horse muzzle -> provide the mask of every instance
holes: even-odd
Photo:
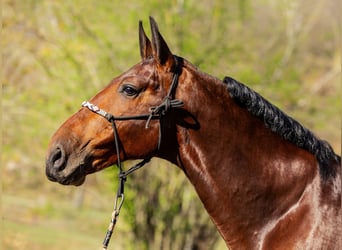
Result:
[[[46,159],[46,175],[49,180],[55,182],[65,185],[73,185],[78,186],[84,183],[86,174],[85,169],[86,169],[85,164],[78,162],[75,164],[71,164],[71,161],[62,145],[57,145],[51,149]]]

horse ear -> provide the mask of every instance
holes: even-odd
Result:
[[[164,39],[160,33],[159,30],[158,26],[155,20],[151,17],[150,18],[150,22],[152,34],[152,49],[154,58],[159,64],[160,65],[165,66],[168,68],[166,69],[171,69],[175,62],[175,61],[174,57]]]
[[[146,34],[143,28],[142,21],[139,21],[139,36],[140,52],[141,58],[142,60],[153,57],[151,42],[150,41],[146,35]]]

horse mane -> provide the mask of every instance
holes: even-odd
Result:
[[[230,77],[225,77],[223,81],[226,85],[230,95],[237,104],[245,108],[255,116],[263,120],[264,124],[275,133],[299,147],[312,153],[316,158],[319,164],[320,173],[322,178],[326,179],[331,176],[335,176],[336,172],[336,167],[331,167],[334,165],[340,165],[341,161],[341,157],[335,154],[328,142],[318,139],[311,131],[304,127],[298,122],[284,113],[280,109],[269,102],[256,92],[239,82]]]

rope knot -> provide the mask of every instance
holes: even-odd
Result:
[[[184,105],[183,101],[176,99],[171,99],[170,95],[169,97],[168,95],[161,104],[157,106],[153,107],[150,108],[150,115],[147,120],[145,128],[148,128],[151,120],[154,116],[165,116],[169,111],[170,110],[174,108],[179,108],[183,106],[185,106]]]

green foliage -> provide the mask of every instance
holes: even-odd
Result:
[[[188,1],[177,0],[167,1],[100,1],[90,0],[58,1],[34,0],[4,0],[1,43],[2,53],[2,84],[3,131],[2,164],[3,190],[10,199],[3,199],[4,210],[8,212],[4,218],[6,249],[44,249],[49,245],[38,238],[48,239],[56,245],[55,249],[85,249],[86,243],[93,249],[100,244],[109,220],[111,203],[115,193],[116,173],[111,169],[89,177],[85,187],[76,189],[60,186],[47,181],[44,172],[44,158],[49,139],[60,124],[79,108],[81,102],[88,99],[109,83],[111,79],[139,61],[138,39],[137,28],[139,19],[143,20],[145,28],[149,34],[148,16],[152,14],[158,22],[161,31],[173,52],[188,59],[202,70],[220,78],[229,75],[247,84],[314,131],[321,137],[331,142],[336,151],[340,151],[340,122],[339,111],[341,106],[340,89],[340,48],[337,0],[319,0],[314,2],[307,0],[273,1],[268,0]],[[138,172],[128,179],[127,198],[111,243],[129,249],[188,249],[197,245],[198,249],[222,248],[222,243],[192,188],[181,171],[173,166],[156,160],[153,164]],[[20,200],[34,197],[38,194],[46,200],[42,205],[22,202],[20,212],[13,209]],[[24,243],[19,247],[10,237],[16,237]],[[62,226],[70,226],[71,221],[75,222],[67,234]],[[31,225],[36,225],[34,233],[30,233]],[[63,241],[64,237],[74,243],[68,244]],[[95,236],[87,239],[82,234]],[[47,226],[52,220],[53,226]]]
[[[219,236],[211,223],[207,214],[200,203],[190,184],[179,169],[167,162],[159,159],[154,159],[151,164],[143,168],[139,173],[135,173],[128,178],[126,189],[127,194],[122,216],[128,223],[129,231],[133,233],[131,236],[135,245],[127,245],[126,249],[136,249],[137,245],[141,249],[202,249],[214,249],[214,245],[218,243]],[[130,161],[127,165],[132,164]]]

